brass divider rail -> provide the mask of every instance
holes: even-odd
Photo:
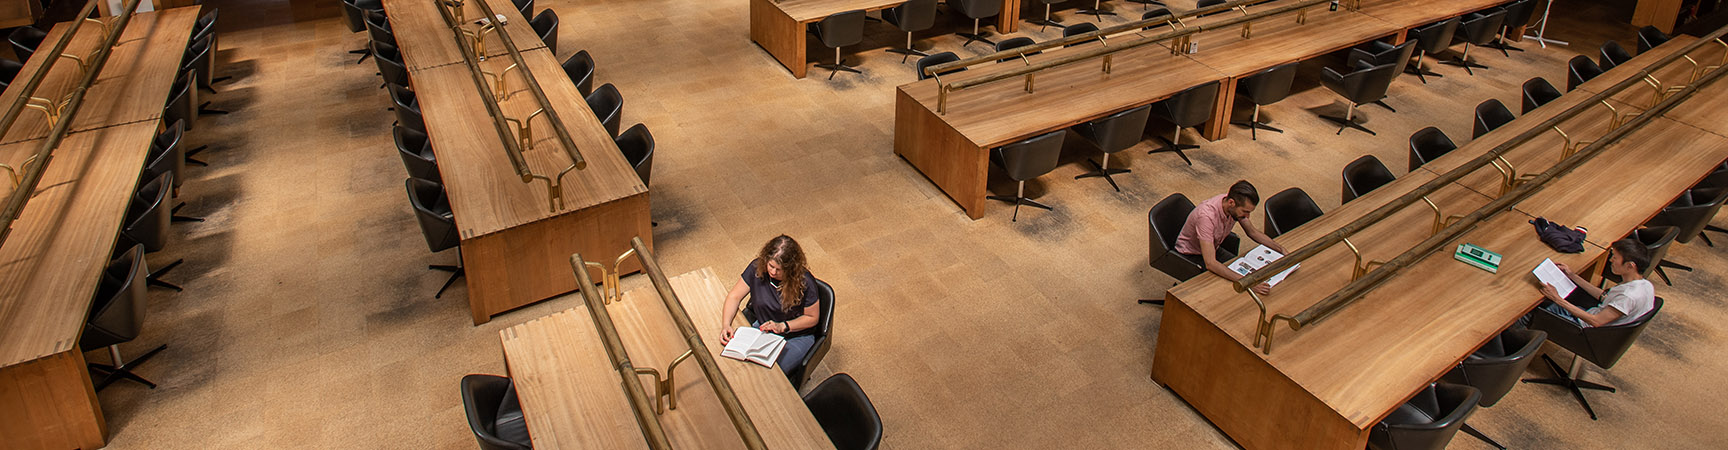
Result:
[[[602,293],[597,292],[586,267],[601,265],[587,262],[579,252],[569,258],[587,309],[600,334],[609,356],[619,375],[647,444],[653,449],[670,449],[670,444],[658,419],[655,406],[650,404],[647,394],[637,377],[642,374],[655,374],[660,391],[655,397],[665,396],[675,409],[675,397],[671,391],[671,373],[677,364],[691,357],[695,359],[747,448],[757,450],[766,449],[764,441],[710,352],[706,347],[684,308],[651,252],[638,236],[631,240],[632,249],[619,257],[620,261],[634,252],[690,350],[669,364],[664,381],[653,369],[634,367],[611,319]]]
[[[1260,318],[1253,343],[1269,355],[1273,330],[1277,321],[1286,321],[1293,331],[1318,323],[1357,300],[1389,279],[1401,269],[1439,250],[1448,242],[1475,228],[1481,221],[1496,213],[1509,209],[1533,194],[1550,181],[1569,172],[1697,92],[1700,87],[1722,77],[1721,65],[1709,68],[1701,74],[1695,70],[1693,79],[1680,90],[1664,89],[1657,82],[1654,97],[1659,100],[1648,109],[1625,122],[1616,124],[1602,137],[1582,149],[1578,149],[1545,172],[1529,177],[1488,204],[1441,228],[1445,223],[1436,207],[1437,229],[1434,234],[1411,249],[1365,273],[1360,262],[1352,282],[1315,304],[1292,316],[1280,313],[1268,319],[1265,304],[1250,288],[1342,241],[1354,249],[1347,238],[1417,201],[1427,201],[1427,196],[1440,188],[1501,159],[1503,153],[1551,130],[1560,131],[1556,125],[1598,104],[1606,105],[1609,98],[1639,83],[1651,84],[1651,68],[1663,67],[1683,57],[1697,65],[1687,54],[1709,43],[1721,44],[1728,52],[1728,44],[1721,40],[1728,31],[1725,27],[1677,52],[1642,69],[1640,73],[1604,90],[1581,103],[1495,147],[1483,155],[1434,179],[1369,213],[1234,282],[1236,292],[1247,292],[1260,308]],[[1573,150],[1570,145],[1563,152]]]
[[[524,184],[538,179],[547,183],[549,211],[555,212],[563,207],[562,178],[571,171],[585,169],[587,164],[573,140],[508,33],[502,29],[506,24],[490,19],[475,32],[463,28],[462,6],[467,2],[460,0],[429,0],[435,3],[442,17],[451,30],[459,51],[493,123],[493,127],[513,167]],[[532,119],[542,115],[549,121],[560,147],[573,162],[553,176],[534,173],[523,156],[524,148],[533,148]],[[499,105],[500,97],[509,98],[505,76],[512,70],[520,73],[539,108],[520,121],[506,116]],[[485,59],[475,48],[484,48],[484,38],[488,32],[497,35],[513,64],[497,74],[487,73],[478,66]],[[494,18],[498,16],[484,0],[473,0],[487,18]],[[485,79],[490,75],[497,86],[490,86]],[[515,124],[515,130],[511,131],[511,123]]]
[[[14,174],[16,186],[7,199],[4,210],[0,210],[0,245],[4,245],[15,221],[22,213],[39,185],[56,149],[68,132],[82,105],[84,97],[101,72],[137,7],[139,0],[127,0],[117,18],[95,19],[89,17],[96,5],[96,0],[86,3],[78,17],[48,52],[37,55],[53,55],[26,81],[18,98],[10,105],[4,117],[0,117],[0,137],[7,133],[25,106],[42,111],[54,125],[47,137],[35,153],[23,163],[25,173],[20,179]],[[36,90],[55,62],[64,57],[79,62],[82,75],[79,83],[58,102],[34,96]],[[101,46],[84,58],[64,53],[65,48],[85,21],[94,21],[103,25],[106,35]]]
[[[1333,0],[1306,0],[1249,14],[1246,7],[1255,0],[1240,1],[1194,10],[1179,16],[1141,20],[1031,46],[1005,50],[974,58],[924,68],[926,74],[934,76],[938,72],[1008,57],[1018,56],[1028,63],[1023,67],[969,79],[944,83],[937,76],[938,90],[938,114],[946,114],[948,93],[1010,78],[1025,77],[1026,92],[1033,92],[1035,75],[1041,71],[1073,63],[1103,57],[1101,69],[1104,73],[1110,73],[1113,53],[1168,41],[1172,42],[1171,51],[1179,54],[1193,34],[1241,25],[1244,38],[1251,37],[1251,25],[1253,21],[1296,12],[1298,23],[1305,23],[1307,9],[1331,3]],[[1167,23],[1177,29],[1112,46],[1108,44],[1032,63],[1024,55],[1034,50],[1096,39],[1102,41],[1104,36],[1125,31],[1131,28],[1153,26]],[[1205,25],[1185,25],[1178,17],[1211,13],[1238,8],[1244,15]],[[1346,11],[1354,11],[1360,8],[1359,1],[1352,1]]]

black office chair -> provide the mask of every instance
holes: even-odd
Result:
[[[1128,2],[1133,3],[1141,4],[1146,11],[1150,11],[1154,5],[1162,7],[1166,5],[1160,0],[1127,0]]]
[[[1346,203],[1370,192],[1395,180],[1395,176],[1374,155],[1365,155],[1344,166],[1342,176],[1343,184],[1341,197],[1342,203]]]
[[[1089,14],[1095,16],[1095,21],[1101,21],[1101,17],[1104,15],[1110,15],[1115,16],[1115,13],[1102,7],[1102,0],[1094,0],[1094,5],[1092,8],[1082,9],[1076,12],[1079,14],[1085,15]]]
[[[1031,37],[1016,37],[1003,40],[995,44],[995,50],[998,52],[1009,50],[1016,48],[1034,45],[1036,43]],[[1009,61],[1020,60],[1021,56],[1012,57],[999,59],[998,62],[1005,62]],[[1042,51],[1035,51],[1028,53],[1023,53],[1022,56],[1030,56],[1040,54]]]
[[[415,178],[408,178],[405,183],[410,202],[415,211],[422,232],[431,251],[437,252],[456,247],[458,256],[458,265],[429,265],[428,269],[452,272],[451,276],[435,295],[435,298],[441,298],[442,293],[466,272],[461,263],[460,239],[452,211],[443,187],[439,182]]]
[[[365,15],[365,20],[369,36],[372,41],[384,42],[393,45],[397,44],[392,27],[382,9],[374,11],[368,10]]]
[[[1558,99],[1563,95],[1558,89],[1541,77],[1533,77],[1525,82],[1522,86],[1523,99],[1522,103],[1521,114],[1527,114],[1541,106]]]
[[[47,36],[46,32],[33,26],[26,25],[13,30],[9,35],[8,39],[20,61],[27,61]]]
[[[558,39],[559,18],[555,11],[550,9],[544,9],[530,20],[530,25],[535,32],[545,44],[549,52],[556,54]]]
[[[620,92],[611,84],[606,83],[585,98],[586,102],[597,118],[604,126],[611,137],[616,138],[618,134],[624,100]]]
[[[817,298],[820,310],[817,325],[811,329],[815,340],[812,348],[801,361],[795,362],[792,367],[787,368],[787,376],[794,389],[802,389],[810,377],[812,368],[817,367],[831,347],[832,318],[834,311],[835,294],[831,286],[827,283],[812,277],[816,290]]]
[[[854,45],[862,42],[864,22],[867,17],[864,10],[852,10],[834,14],[807,26],[807,31],[816,35],[823,45],[834,49],[835,55],[835,64],[817,63],[816,67],[830,70],[830,81],[838,71],[845,71],[855,73],[861,73],[861,71],[845,65],[842,57],[841,48],[845,46]]]
[[[981,31],[981,19],[1000,15],[1003,2],[996,0],[953,0],[947,4],[956,9],[963,15],[973,21],[972,32],[956,34],[967,39],[963,44],[963,48],[974,42],[982,42],[988,45],[995,45],[995,42],[988,39],[989,34]]]
[[[534,17],[533,10],[535,4],[535,0],[512,0],[513,4],[517,7],[522,17],[527,18]]]
[[[1227,3],[1228,0],[1198,0],[1196,3],[1196,9],[1200,9],[1223,4]]]
[[[1631,60],[1633,56],[1626,51],[1617,41],[1609,40],[1601,46],[1599,53],[1600,54],[1599,63],[1600,68],[1605,71],[1612,69]]]
[[[205,70],[212,77],[215,73],[215,57],[221,48],[219,44],[219,36],[215,31],[215,25],[219,15],[219,8],[209,7],[207,12],[195,22],[190,39],[194,43],[207,39],[209,40],[208,49],[209,55],[206,60]],[[232,78],[227,76],[210,78],[208,84],[224,81]]]
[[[1053,208],[1024,196],[1024,182],[1038,177],[1052,171],[1057,165],[1067,130],[1057,130],[993,149],[990,154],[992,162],[1003,168],[1010,179],[1017,182],[1016,195],[1012,197],[995,195],[986,196],[991,200],[997,200],[1016,204],[1011,221],[1017,222],[1017,215],[1020,205],[1026,205],[1047,210]]]
[[[1479,104],[1475,109],[1475,120],[1473,130],[1473,138],[1478,138],[1489,132],[1515,120],[1516,116],[1501,102],[1497,99],[1489,99]]]
[[[227,79],[229,77],[212,77],[214,70],[214,53],[213,36],[207,36],[191,43],[187,49],[182,64],[182,71],[188,71],[195,68],[198,75],[196,79],[198,87],[213,93],[217,92],[212,85],[216,83]]]
[[[1728,187],[1695,187],[1684,192],[1645,225],[1650,226],[1674,226],[1680,228],[1676,241],[1685,244],[1689,243],[1695,238],[1701,238],[1709,247],[1714,245],[1704,231],[1711,228],[1709,224],[1728,198]],[[1675,263],[1669,263],[1664,266],[1690,271],[1689,267],[1681,266]]]
[[[1378,41],[1372,41],[1363,47],[1353,48],[1347,57],[1347,67],[1360,67],[1393,64],[1397,66],[1394,70],[1394,77],[1405,72],[1410,62],[1410,58],[1417,46],[1417,42],[1408,40],[1396,46]],[[1397,111],[1382,99],[1372,103],[1393,112]]]
[[[511,378],[493,375],[471,374],[463,377],[461,381],[461,393],[468,424],[482,450],[528,450],[532,448],[531,439]]]
[[[118,249],[141,244],[147,252],[153,253],[164,249],[169,238],[169,228],[172,221],[172,209],[166,206],[173,184],[173,172],[159,174],[154,178],[140,185],[137,189],[126,212],[117,243]],[[182,263],[184,259],[178,259],[148,273],[146,279],[147,285],[168,288],[178,292],[184,290],[180,286],[161,280],[162,277]]]
[[[1081,23],[1065,27],[1063,31],[1063,37],[1066,38],[1092,32],[1099,30],[1098,26],[1092,23],[1081,22]],[[1087,44],[1095,41],[1093,40],[1087,40],[1081,42],[1065,45],[1064,48]]]
[[[1457,149],[1457,145],[1442,131],[1435,127],[1430,126],[1417,131],[1409,139],[1409,171],[1414,171],[1423,165]]]
[[[1341,135],[1344,130],[1353,128],[1374,135],[1378,134],[1357,122],[1355,112],[1360,105],[1377,102],[1385,97],[1392,81],[1399,75],[1398,69],[1399,65],[1395,63],[1369,66],[1366,62],[1359,62],[1354,70],[1346,74],[1341,74],[1329,66],[1322,69],[1322,85],[1344,97],[1348,105],[1345,116],[1322,115],[1321,118],[1340,124],[1337,134]]]
[[[389,84],[395,84],[405,86],[411,85],[409,72],[404,63],[402,55],[395,46],[388,43],[374,41],[369,45],[375,58],[375,63],[384,82],[379,88],[383,88]]]
[[[1481,393],[1474,387],[1438,382],[1427,386],[1413,398],[1396,408],[1371,428],[1367,448],[1377,450],[1443,450],[1480,402]]]
[[[1148,212],[1149,238],[1149,266],[1172,277],[1179,283],[1206,272],[1205,265],[1196,257],[1181,254],[1175,250],[1176,241],[1189,215],[1196,206],[1182,194],[1176,193],[1168,196],[1153,206]],[[1221,260],[1227,261],[1234,258],[1240,244],[1240,239],[1232,232],[1216,250]],[[1142,299],[1137,303],[1144,304],[1163,305],[1165,300],[1161,299]]]
[[[802,397],[805,404],[838,450],[872,450],[877,448],[881,442],[883,429],[881,418],[863,390],[851,376],[845,373],[837,373],[822,382]]]
[[[1456,31],[1461,22],[1460,16],[1413,29],[1407,34],[1407,39],[1418,41],[1416,61],[1407,70],[1417,75],[1423,84],[1427,84],[1426,77],[1443,77],[1443,75],[1435,72],[1423,66],[1423,61],[1426,55],[1437,54],[1444,51],[1450,47]]]
[[[1293,62],[1270,68],[1237,80],[1236,96],[1249,101],[1255,106],[1248,122],[1235,122],[1231,124],[1245,126],[1251,130],[1251,140],[1257,140],[1257,130],[1264,129],[1274,132],[1283,133],[1281,129],[1260,122],[1260,112],[1262,106],[1276,103],[1288,97],[1290,93],[1299,63]]]
[[[1606,71],[1585,55],[1579,55],[1570,59],[1568,63],[1568,76],[1567,91],[1569,92],[1575,89],[1580,85],[1602,74]]]
[[[422,134],[426,134],[423,117],[417,102],[417,97],[413,90],[407,86],[391,84],[387,87],[392,101],[395,105],[394,112],[398,124]]]
[[[6,89],[21,71],[23,67],[22,63],[10,59],[0,58],[0,90]]]
[[[196,108],[192,106],[192,100],[195,95],[194,85],[195,73],[183,73],[171,84],[168,103],[164,107],[162,117],[164,122],[182,124],[185,130],[190,131],[193,127],[194,120],[197,116]],[[187,163],[196,164],[200,166],[208,166],[207,162],[195,158],[196,154],[207,148],[207,146],[198,146],[200,147],[183,152]]]
[[[1524,50],[1510,44],[1507,35],[1512,33],[1512,29],[1527,25],[1533,19],[1537,4],[1537,0],[1516,0],[1503,5],[1505,15],[1497,37],[1485,46],[1501,50],[1504,56],[1510,56],[1509,51],[1522,51]]]
[[[1571,371],[1563,370],[1548,354],[1541,357],[1557,377],[1526,379],[1522,382],[1561,386],[1571,391],[1593,420],[1598,418],[1581,391],[1587,389],[1615,392],[1615,388],[1597,383],[1581,380],[1583,363],[1587,361],[1605,370],[1610,369],[1631,347],[1643,330],[1662,308],[1664,302],[1661,297],[1656,297],[1652,309],[1639,318],[1624,324],[1599,327],[1581,327],[1569,319],[1558,316],[1544,308],[1535,308],[1528,328],[1546,332],[1550,341],[1575,354]]]
[[[1477,404],[1481,407],[1491,407],[1506,395],[1517,383],[1529,364],[1535,360],[1535,354],[1547,339],[1544,331],[1513,328],[1501,332],[1461,361],[1440,379],[1445,382],[1473,387],[1481,391],[1481,398]],[[1461,430],[1502,450],[1506,447],[1465,423]]]
[[[585,50],[581,50],[561,64],[566,75],[570,78],[577,88],[579,93],[585,97],[590,94],[596,71],[596,65],[589,53]]]
[[[1206,83],[1189,88],[1155,104],[1152,109],[1153,114],[1174,126],[1173,138],[1166,140],[1168,145],[1149,151],[1148,154],[1163,152],[1174,152],[1188,164],[1192,165],[1191,161],[1182,150],[1201,148],[1197,145],[1181,144],[1181,129],[1187,127],[1196,127],[1210,120],[1213,105],[1219,89],[1218,83]]]
[[[648,186],[651,177],[652,163],[656,143],[646,125],[639,123],[628,129],[614,139],[625,159],[634,169],[645,186]]]
[[[1036,19],[1029,22],[1033,24],[1041,26],[1040,31],[1044,31],[1047,27],[1052,26],[1063,28],[1067,27],[1060,22],[1051,18],[1051,13],[1053,4],[1066,2],[1068,0],[1039,0],[1045,5],[1045,10],[1042,19]]]
[[[1321,216],[1323,212],[1319,206],[1300,188],[1292,187],[1274,194],[1265,201],[1265,213],[1263,224],[1266,234],[1271,237],[1277,237]]]
[[[1075,179],[1104,177],[1117,192],[1121,191],[1118,185],[1113,179],[1112,175],[1131,172],[1122,168],[1110,169],[1109,164],[1111,154],[1127,149],[1141,142],[1151,111],[1151,104],[1122,111],[1096,120],[1075,125],[1072,129],[1078,135],[1098,148],[1103,154],[1103,163],[1087,159],[1095,170],[1076,176]]]
[[[148,295],[146,287],[141,281],[146,278],[147,264],[144,258],[145,249],[135,243],[108,264],[101,274],[84,329],[79,338],[79,349],[86,352],[104,347],[108,349],[112,364],[87,363],[88,369],[103,376],[95,383],[94,390],[99,391],[121,379],[136,381],[152,389],[156,387],[154,383],[136,374],[132,370],[165,349],[166,345],[161,345],[130,361],[123,359],[118,344],[132,341],[139,336],[145,317]]]
[[[1635,240],[1644,246],[1649,255],[1650,265],[1639,275],[1646,278],[1656,274],[1661,277],[1667,285],[1672,286],[1671,281],[1663,269],[1663,264],[1668,246],[1680,235],[1680,228],[1673,226],[1656,226],[1636,229],[1627,237]],[[1599,286],[1606,287],[1607,282],[1622,283],[1622,278],[1618,275],[1613,273],[1610,268],[1604,265]]]
[[[142,179],[148,180],[153,179],[164,173],[170,173],[171,197],[178,197],[179,190],[185,178],[187,160],[184,147],[179,145],[184,133],[184,126],[182,122],[176,121],[168,126],[153,139]],[[188,204],[181,202],[170,208],[170,222],[203,222],[204,218],[178,215],[180,210]]]
[[[1160,7],[1156,8],[1150,8],[1143,13],[1140,20],[1146,20],[1163,16],[1170,16],[1172,15],[1168,9],[1164,7]],[[1156,25],[1143,26],[1142,31],[1149,30],[1158,26]]]
[[[1465,44],[1463,51],[1456,60],[1446,61],[1445,64],[1464,67],[1469,75],[1473,75],[1473,68],[1490,68],[1468,57],[1472,46],[1482,46],[1490,43],[1496,38],[1506,16],[1506,10],[1497,8],[1482,12],[1472,13],[1465,16],[1461,22],[1454,37],[1454,42],[1461,42]]]
[[[1648,25],[1641,28],[1638,32],[1638,38],[1637,47],[1640,54],[1641,54],[1665,43],[1671,39],[1669,35],[1654,27]]]
[[[924,72],[927,67],[958,61],[961,60],[954,52],[942,52],[927,56],[915,61],[914,66],[915,73],[920,81],[932,77]],[[938,73],[937,75],[965,71],[964,67]]]
[[[350,32],[358,32],[366,30],[364,18],[364,12],[356,5],[355,0],[342,0],[343,4],[343,12]],[[371,49],[369,45],[362,49],[349,51],[350,54],[357,54],[361,55],[360,59],[355,63],[357,64],[362,62],[367,58],[371,56]]]
[[[913,33],[933,28],[937,12],[938,0],[912,0],[900,5],[882,11],[881,15],[883,20],[906,33],[906,44],[904,49],[890,48],[888,52],[903,55],[902,64],[911,56],[925,57],[929,54],[915,49],[913,42]]]
[[[409,176],[413,178],[419,178],[442,183],[442,179],[437,164],[436,158],[427,135],[397,123],[393,128],[393,136],[400,157]]]

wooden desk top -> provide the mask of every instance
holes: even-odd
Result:
[[[433,0],[382,0],[399,47],[404,55],[404,61],[409,69],[427,69],[445,65],[460,64],[463,58],[452,36],[453,32],[447,25]],[[506,16],[507,20],[505,27],[513,41],[522,52],[547,47],[512,2],[508,0],[487,0],[487,4],[498,14]],[[489,33],[484,54],[488,58],[506,54],[502,41]],[[484,14],[477,5],[464,3],[464,19],[470,22],[483,18]]]
[[[801,23],[815,22],[833,14],[853,10],[862,10],[871,11],[893,7],[906,2],[906,0],[782,0],[778,2],[769,2],[777,7],[794,20]]]
[[[1596,94],[1588,91],[1576,90],[1478,138],[1464,142],[1459,148],[1424,165],[1419,170],[1430,172],[1438,176],[1459,167],[1588,99]],[[1566,142],[1559,134],[1550,130],[1506,151],[1501,155],[1521,174],[1543,172],[1559,162]],[[1594,106],[1557,124],[1576,141],[1594,141],[1606,135],[1612,115],[1605,107]],[[1456,182],[1488,196],[1498,197],[1503,178],[1501,173],[1490,164],[1477,169]],[[1456,141],[1464,141],[1470,137],[1466,136],[1450,136]],[[1507,105],[1513,109],[1519,105]]]
[[[1199,44],[1199,52],[1188,56],[1228,76],[1237,77],[1281,64],[1303,60],[1349,47],[1369,40],[1398,33],[1403,28],[1377,18],[1343,9],[1332,11],[1320,6],[1308,11],[1305,25],[1296,23],[1296,15],[1259,20],[1253,24],[1251,39],[1242,39],[1240,26],[1205,31],[1194,36],[1192,41]],[[1225,13],[1196,21],[1201,25],[1230,18]],[[1274,2],[1260,8],[1265,9],[1282,5],[1282,2]]]
[[[1541,191],[1519,204],[1517,210],[1570,226],[1583,226],[1590,230],[1587,239],[1597,245],[1605,247],[1636,229],[1666,206],[1680,193],[1695,184],[1728,157],[1728,138],[1662,117],[1633,133],[1565,176],[1552,182]]]
[[[947,114],[939,116],[975,145],[986,148],[998,146],[1041,133],[1060,129],[1159,100],[1187,88],[1220,80],[1222,75],[1184,56],[1174,55],[1163,44],[1154,44],[1118,53],[1113,59],[1111,74],[1101,71],[1101,59],[1071,64],[1039,72],[1035,79],[1035,92],[1027,94],[1022,79],[1009,79],[948,93]],[[936,111],[938,100],[938,82],[932,78],[901,86],[900,90],[931,111]],[[971,79],[1014,69],[1022,64],[999,63],[978,66],[966,71],[942,76],[944,83]],[[1087,46],[1053,50],[1027,57],[1034,63],[1067,50],[1080,51]],[[1135,38],[1120,36],[1118,40]]]
[[[457,64],[412,71],[412,80],[462,238],[466,240],[646,192],[648,191],[554,57],[544,48],[523,52],[524,58],[588,164],[585,170],[573,170],[563,181],[564,206],[557,211],[550,211],[546,182],[523,183],[511,166],[466,66]],[[526,160],[535,173],[553,175],[571,164],[544,117],[534,118],[534,148],[524,150]],[[539,108],[520,77],[512,73],[509,77],[513,93],[499,105],[512,118],[522,118]],[[482,62],[486,71],[499,72],[512,63],[507,56]]]
[[[1469,13],[1505,4],[1508,0],[1363,0],[1359,12],[1407,29],[1436,22]]]
[[[132,18],[100,75],[85,96],[85,102],[69,132],[77,132],[108,126],[156,119],[160,117],[198,15],[199,7],[193,6],[160,11],[138,13]],[[36,90],[36,97],[59,99],[70,93],[83,76],[76,61],[64,58],[55,65]],[[2,141],[8,143],[45,138],[51,130],[51,125],[39,110],[24,109]],[[94,23],[86,23],[67,46],[67,54],[83,56],[91,55],[102,42],[102,27]],[[15,81],[0,97],[0,105],[8,105],[20,95],[29,74],[36,72],[48,58],[34,57],[27,62]],[[51,46],[68,27],[67,22],[55,26],[44,41],[44,46]]]
[[[1579,85],[1576,89],[1595,93],[1599,93],[1635,75],[1641,70],[1695,42],[1698,38],[1688,35],[1676,35],[1669,41],[1655,48],[1637,55],[1631,60]],[[1692,65],[1681,59],[1651,72],[1653,76],[1664,82],[1684,84],[1688,78]],[[1630,87],[1614,97],[1642,107],[1648,107],[1651,90],[1647,85]],[[1722,46],[1704,45],[1692,52],[1688,55],[1704,64],[1714,64],[1720,61],[1723,55]],[[1621,42],[1630,51],[1634,51],[1634,42]],[[1556,83],[1556,87],[1564,89],[1564,85]],[[1591,57],[1594,62],[1599,57]]]
[[[500,331],[507,362],[519,394],[536,448],[646,448],[639,429],[587,311],[579,307]],[[832,449],[832,444],[780,370],[720,357],[718,317],[729,283],[706,267],[669,280],[709,349],[769,448]],[[687,361],[676,370],[677,408],[659,417],[674,448],[741,448],[743,444],[695,361]],[[658,295],[650,286],[625,293],[623,300],[607,307],[635,367],[663,369],[686,348]]]
[[[99,274],[108,261],[157,127],[157,122],[139,122],[68,135],[62,141],[36,193],[0,251],[0,368],[75,349],[98,284]],[[38,150],[41,140],[0,145],[0,161],[17,162]],[[0,195],[10,195],[13,189],[11,182],[0,183]]]

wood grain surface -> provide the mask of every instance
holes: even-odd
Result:
[[[179,73],[179,66],[199,11],[197,6],[139,13],[132,18],[109,58],[103,70],[85,96],[84,103],[68,132],[79,132],[107,126],[156,119],[160,117],[172,83]],[[35,97],[52,99],[58,104],[81,81],[83,74],[77,61],[65,57],[55,64],[34,93]],[[45,138],[53,126],[41,111],[26,108],[5,135],[3,143]],[[88,61],[103,39],[102,26],[86,22],[68,45],[65,52]],[[46,62],[46,54],[38,53],[29,60],[14,81],[0,96],[0,105],[8,105],[21,95],[26,80]],[[44,41],[44,51],[69,28],[66,22],[55,26]]]
[[[411,69],[425,69],[461,63],[463,58],[452,35],[454,31],[449,28],[438,9],[435,0],[383,0],[383,5],[407,67]],[[486,0],[493,11],[506,17],[505,29],[519,50],[525,51],[546,48],[545,44],[533,30],[528,18],[524,18],[510,0]],[[488,58],[496,57],[507,53],[500,39],[492,34],[486,34],[484,56]],[[476,4],[464,3],[464,19],[469,21],[465,28],[472,31],[478,28],[471,23],[486,16]]]

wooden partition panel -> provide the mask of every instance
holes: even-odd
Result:
[[[105,445],[106,425],[81,353],[75,347],[71,350],[24,363],[0,368],[0,447],[11,449],[65,449],[72,448],[95,449]]]

